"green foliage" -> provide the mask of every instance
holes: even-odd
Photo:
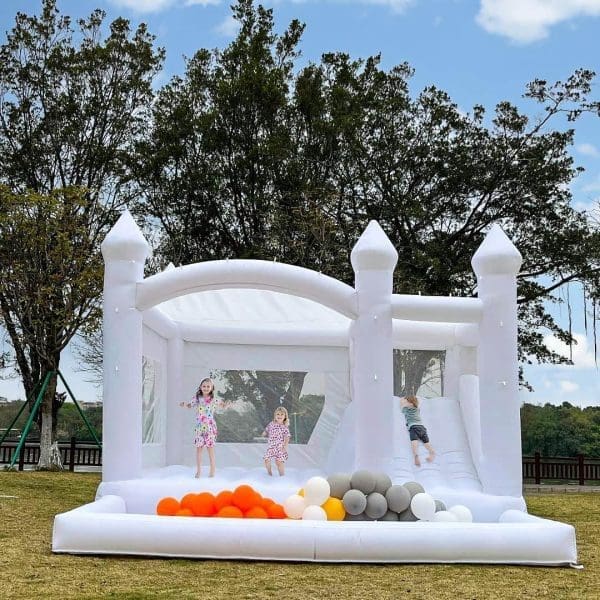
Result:
[[[583,409],[573,406],[566,401],[560,406],[548,404],[540,406],[525,403],[521,409],[522,451],[524,455],[532,455],[537,452],[544,456],[561,456],[568,457],[575,456],[580,453],[591,457],[600,457],[600,407],[587,407]]]
[[[63,405],[58,415],[57,426],[57,440],[68,440],[73,436],[80,440],[94,440],[84,421],[73,403],[68,402]],[[16,401],[0,406],[0,429],[7,428],[22,407],[23,401]],[[85,408],[85,404],[82,408],[84,413],[100,440],[102,433],[102,407],[93,407]],[[13,428],[23,431],[28,415],[24,410]],[[28,435],[28,439],[39,439],[39,428],[35,422]],[[7,439],[14,439],[14,435]]]
[[[594,73],[579,69],[563,83],[532,82],[524,95],[540,106],[542,117],[533,121],[508,102],[500,102],[491,114],[478,104],[465,114],[444,91],[431,86],[415,94],[409,88],[412,69],[405,63],[384,71],[377,56],[357,60],[342,52],[324,54],[319,63],[296,69],[303,26],[294,20],[282,34],[275,33],[272,12],[247,0],[238,0],[232,8],[241,31],[224,51],[201,49],[189,62],[184,77],[175,77],[159,92],[151,123],[130,164],[132,183],[140,192],[138,211],[160,225],[159,262],[187,263],[229,257],[279,260],[319,270],[351,283],[353,278],[349,260],[350,250],[370,220],[377,219],[400,254],[394,281],[394,292],[470,296],[475,295],[475,280],[470,261],[492,223],[499,223],[521,251],[524,261],[519,277],[520,361],[569,362],[544,345],[543,336],[549,332],[569,343],[572,335],[556,323],[545,306],[561,301],[559,290],[572,281],[585,285],[589,298],[599,297],[600,247],[598,229],[573,207],[568,185],[579,172],[570,155],[574,130],[552,129],[551,124],[562,127],[598,105],[588,100]]]
[[[151,82],[162,61],[163,52],[153,50],[153,39],[142,25],[134,32],[126,19],[115,19],[104,36],[104,12],[97,10],[77,23],[77,33],[69,17],[60,15],[55,0],[43,0],[40,16],[18,13],[13,27],[0,47],[0,264],[0,311],[14,354],[14,362],[28,397],[46,372],[58,369],[61,352],[78,331],[97,328],[102,277],[99,246],[126,200],[120,180],[123,160],[145,124],[144,116],[153,96]],[[40,413],[49,417],[56,435],[56,414],[63,400],[55,394],[56,378],[52,377]]]

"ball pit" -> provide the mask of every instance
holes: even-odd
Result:
[[[156,507],[156,514],[160,516],[182,516],[263,519],[285,519],[286,515],[283,507],[270,498],[265,498],[258,492],[248,485],[242,484],[234,490],[224,490],[215,495],[209,492],[191,493],[185,494],[180,501],[172,497],[166,497],[159,500]]]

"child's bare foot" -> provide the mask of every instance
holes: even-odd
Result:
[[[434,460],[435,456],[435,452],[430,452],[426,459],[428,462],[432,462]]]
[[[418,455],[415,454],[414,457],[414,462],[417,467],[421,466],[421,463]]]
[[[209,477],[212,478],[215,476],[215,472],[214,470],[209,472]]]

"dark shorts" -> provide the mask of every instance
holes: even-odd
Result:
[[[426,428],[421,425],[414,425],[409,428],[409,436],[411,441],[415,441],[419,440],[424,443],[428,443],[429,439]]]

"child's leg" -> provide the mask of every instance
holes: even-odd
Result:
[[[216,466],[215,461],[215,454],[214,447],[212,446],[207,447],[210,465],[209,477],[214,477],[215,473]]]
[[[195,476],[197,478],[199,478],[201,474],[202,456],[202,447],[197,447],[196,450],[196,460],[197,468]]]
[[[418,454],[418,444],[419,444],[418,440],[412,440],[411,442],[412,450],[414,457],[414,462],[416,466],[420,466],[420,460]]]
[[[266,468],[268,475],[272,476],[272,472],[271,459],[267,458],[268,459],[264,459],[265,468]]]
[[[432,462],[435,456],[435,452],[433,448],[429,442],[424,443],[426,449],[428,450],[429,454],[426,460],[429,462]]]
[[[276,460],[276,465],[280,476],[284,476],[285,474],[285,463],[284,461]]]

